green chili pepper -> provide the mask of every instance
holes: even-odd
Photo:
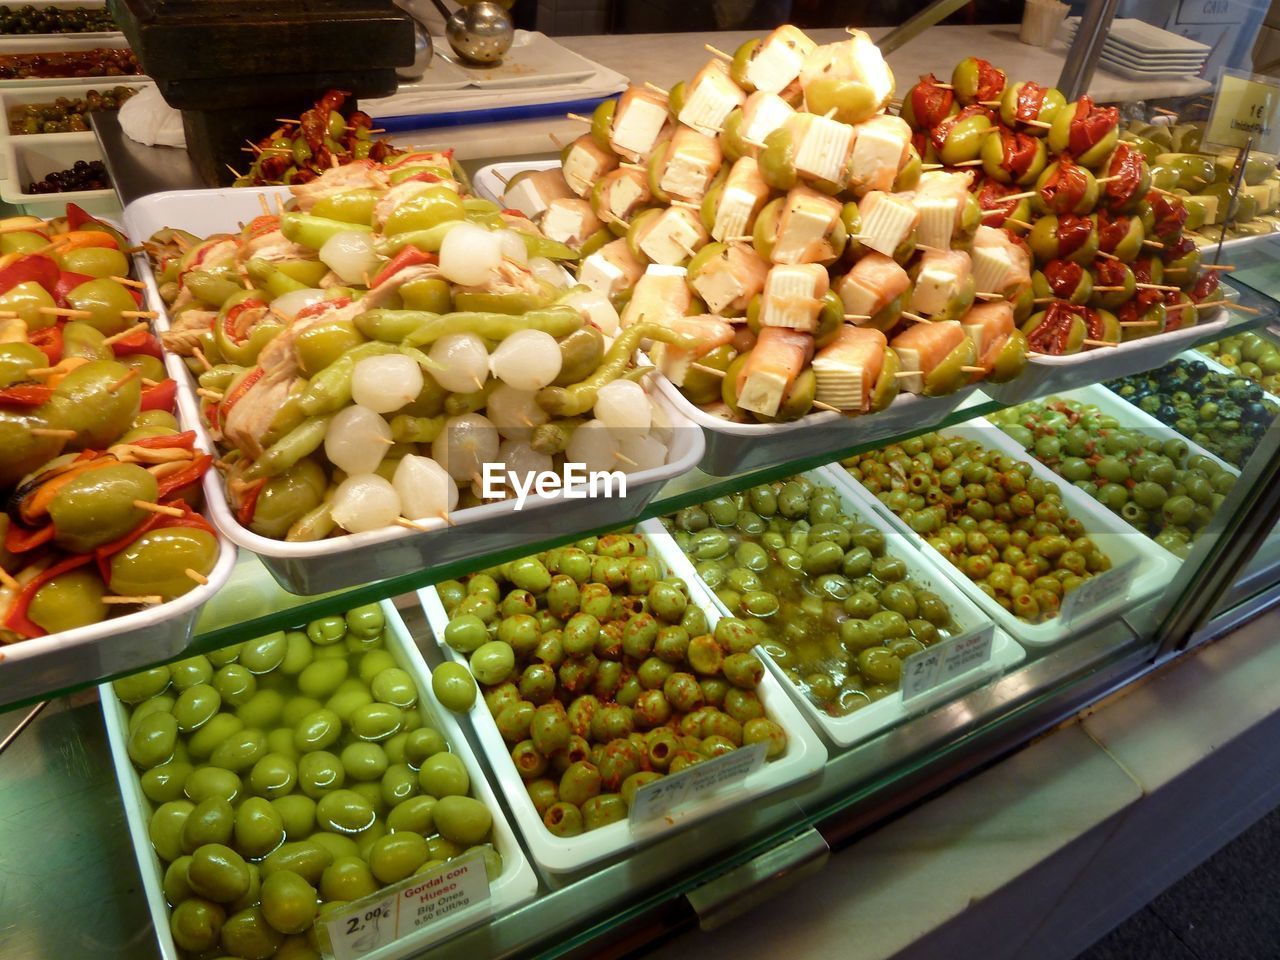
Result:
[[[449,393],[445,399],[445,413],[449,416],[460,416],[477,411],[485,407],[489,396],[499,384],[498,380],[491,378],[478,390],[465,393]]]
[[[251,279],[257,284],[261,286],[275,298],[294,291],[308,289],[306,285],[288,276],[273,263],[256,258],[248,260],[247,271]]]
[[[310,212],[312,215],[354,224],[371,225],[373,218],[374,209],[383,192],[368,188],[361,188],[345,191],[322,198],[315,203]]]
[[[590,377],[569,387],[548,387],[538,392],[536,399],[540,406],[554,416],[570,417],[585,414],[593,407],[600,388],[624,375],[635,351],[643,339],[659,340],[691,350],[697,345],[692,338],[656,323],[639,323],[627,328],[618,335],[600,365]]]
[[[230,364],[218,364],[200,374],[198,378],[199,385],[203,388],[220,392],[224,392],[233,378],[245,370],[242,366]]]
[[[253,480],[282,473],[319,448],[323,442],[332,415],[311,416],[271,446],[244,474],[245,480]]]
[[[439,253],[444,237],[463,220],[449,220],[428,228],[413,230],[374,240],[374,250],[381,256],[392,257],[405,247],[410,245],[429,253]]]
[[[531,433],[530,445],[535,451],[550,456],[562,453],[566,450],[574,430],[585,421],[579,417],[560,420],[536,426]]]
[[[604,356],[605,348],[604,337],[600,329],[592,325],[585,325],[578,330],[559,340],[561,356],[561,370],[552,385],[566,387],[585,379],[596,369]]]
[[[575,261],[580,259],[580,254],[565,244],[542,236],[521,232],[520,235],[525,244],[527,252],[530,257],[542,257],[553,260],[570,260]]]
[[[287,239],[318,251],[329,239],[338,234],[353,231],[372,232],[372,226],[358,224],[306,214],[289,212],[281,217],[280,230]]]
[[[231,297],[243,290],[242,284],[205,271],[194,271],[187,274],[183,279],[184,286],[199,300],[215,308],[219,308]]]
[[[517,315],[545,308],[554,301],[554,296],[527,292],[495,293],[480,291],[459,291],[454,296],[454,305],[457,312],[496,313]]]
[[[419,314],[422,319],[421,325],[404,339],[404,346],[424,346],[450,334],[461,333],[474,333],[488,340],[500,341],[520,330],[533,329],[544,331],[555,337],[566,336],[584,324],[581,314],[574,308],[562,304],[518,315],[457,312],[443,315]],[[397,311],[369,311],[374,313],[393,314]]]
[[[331,515],[332,489],[326,495],[324,502],[307,513],[290,527],[285,538],[287,542],[310,542],[322,540],[329,536],[337,526]]]
[[[352,383],[355,367],[358,361],[367,357],[384,355],[395,352],[395,347],[377,340],[353,348],[313,377],[307,387],[297,395],[297,403],[300,410],[308,416],[335,412],[350,403]]]
[[[390,425],[393,440],[399,443],[431,443],[437,438],[443,429],[446,417],[442,416],[423,417],[400,414],[392,418]]]

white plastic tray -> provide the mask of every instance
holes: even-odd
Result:
[[[665,397],[683,416],[704,429],[706,449],[699,466],[704,472],[717,476],[730,476],[747,471],[849,448],[919,429],[938,422],[955,410],[984,384],[971,384],[949,395],[934,397],[900,394],[888,408],[877,413],[849,417],[832,411],[817,412],[786,423],[748,424],[732,422],[706,412],[690,401],[666,377],[658,377],[658,384]]]
[[[1106,387],[1097,384],[1075,390],[1058,392],[1039,399],[1046,401],[1057,398],[1095,406],[1101,413],[1114,417],[1124,428],[1137,430],[1163,441],[1175,439],[1186,444],[1190,455],[1205,456],[1235,477],[1239,477],[1239,470],[1158,420]],[[1182,564],[1182,559],[1165,550],[1175,564]],[[1060,486],[1070,485],[1068,481],[1058,475],[1057,480]],[[1033,455],[1024,449],[1021,459],[1031,459]],[[1160,547],[1153,539],[1151,544]]]
[[[446,920],[363,956],[368,960],[398,960],[422,949],[429,944],[531,900],[537,889],[537,878],[502,811],[480,765],[451,712],[439,706],[431,690],[430,673],[392,602],[381,602],[386,621],[386,647],[400,667],[410,672],[419,691],[419,707],[465,765],[472,784],[471,795],[485,804],[493,814],[493,841],[504,865],[501,874],[490,886],[489,901],[449,916]],[[169,911],[163,892],[164,868],[149,840],[148,825],[154,806],[142,792],[140,781],[127,754],[128,724],[126,711],[109,683],[98,687],[111,751],[124,803],[126,820],[143,881],[143,887],[163,960],[180,960],[181,954],[171,939]]]
[[[1029,357],[1022,373],[1016,378],[1004,384],[983,384],[984,392],[1006,404],[1013,404],[1093,383],[1159,367],[1187,348],[1191,343],[1208,335],[1223,333],[1231,321],[1230,313],[1226,308],[1218,307],[1210,319],[1205,319],[1193,326],[1121,343],[1118,347],[1096,348],[1070,355]]]
[[[483,505],[451,513],[456,530],[440,519],[422,520],[423,532],[397,527],[305,543],[292,543],[260,536],[241,525],[228,506],[222,478],[210,474],[215,491],[209,498],[212,520],[229,539],[259,555],[267,568],[284,588],[297,594],[310,595],[515,548],[565,532],[624,524],[639,515],[665,482],[694,468],[703,452],[702,433],[686,421],[670,403],[659,397],[671,420],[675,432],[666,465],[627,475],[627,498],[563,499],[559,496],[530,496],[523,510],[515,510],[515,500]],[[239,188],[159,193],[132,202],[123,217],[131,235],[143,240],[165,226],[180,227],[200,236],[233,230],[260,214],[259,195],[289,197],[287,187],[258,190]],[[140,275],[144,278],[151,307],[162,315],[155,325],[167,329],[167,313],[148,263],[138,256]],[[179,401],[190,419],[199,423],[199,408],[191,378],[185,371],[179,379]]]
[[[1080,520],[1085,532],[1111,560],[1113,568],[1136,560],[1128,591],[1083,613],[1069,626],[1063,624],[1060,617],[1033,624],[1019,619],[981,591],[972,581],[958,573],[954,574],[955,584],[1023,646],[1044,647],[1058,644],[1084,631],[1094,624],[1153,595],[1167,586],[1176,566],[1175,558],[1165,550],[1150,550],[1151,541],[1080,490],[1056,475],[1029,455],[999,428],[981,417],[962,425],[938,431],[945,436],[957,436],[978,441],[988,448],[998,449],[1029,464],[1037,476],[1058,486],[1070,515]],[[950,564],[848,473],[839,469],[835,474],[837,483],[846,487],[857,501],[886,519],[922,547],[929,556],[948,569]]]
[[[762,645],[755,648],[810,721],[834,745],[847,748],[949,700],[991,678],[1004,673],[1026,658],[1025,651],[1004,632],[993,627],[991,619],[981,611],[956,587],[950,575],[880,516],[856,504],[845,485],[840,484],[833,469],[824,467],[802,474],[818,484],[836,489],[845,510],[877,528],[886,536],[887,552],[906,562],[909,581],[937,594],[945,602],[956,625],[952,637],[986,629],[995,631],[991,660],[905,704],[900,690],[843,717],[831,716],[814,704],[791,680]],[[639,527],[656,547],[659,558],[724,616],[734,615],[697,574],[695,564],[678,546],[657,518],[646,521]]]
[[[9,112],[12,107],[36,103],[51,103],[61,96],[77,98],[83,97],[88,89],[109,88],[120,86],[136,88],[149,85],[150,81],[136,78],[118,78],[119,82],[105,82],[99,85],[87,85],[52,81],[45,86],[13,89],[0,89],[0,177],[9,175],[10,166],[6,148],[10,139],[20,139],[30,136],[48,136],[67,137],[74,136],[77,132],[32,135],[26,134],[13,135],[9,133]],[[21,187],[26,183],[15,183],[14,187]]]
[[[201,608],[226,584],[236,564],[236,548],[227,538],[218,536],[219,554],[206,583],[171,601],[80,628],[0,647],[0,707],[37,696],[50,690],[121,673],[178,655],[187,647]],[[209,453],[212,449],[197,422],[179,406],[177,415],[181,429],[196,429],[198,449]],[[166,374],[180,383],[185,371],[177,357],[165,356]],[[202,481],[206,516],[210,515],[209,505],[220,493],[210,484],[211,469]]]
[[[549,872],[560,873],[576,870],[770,793],[817,773],[825,764],[827,750],[774,677],[767,669],[756,691],[768,716],[786,730],[788,741],[784,754],[766,763],[741,783],[671,810],[667,815],[635,829],[625,820],[570,838],[556,837],[546,829],[510,757],[510,751],[482,697],[478,697],[467,715],[535,862]],[[449,620],[435,586],[417,592],[431,630],[445,657],[465,665],[466,659],[443,642],[443,631]],[[702,609],[713,628],[721,615],[700,591],[691,592],[690,599]],[[655,549],[649,555],[661,560]]]
[[[506,207],[503,195],[508,181],[517,174],[526,171],[539,171],[561,167],[558,157],[536,161],[515,161],[489,164],[479,169],[472,178],[472,184],[476,195]]]
[[[78,160],[103,160],[103,154],[92,131],[60,134],[40,134],[6,138],[0,146],[8,179],[0,182],[0,197],[6,202],[23,208],[33,216],[56,217],[61,215],[66,203],[73,202],[92,214],[119,214],[120,208],[116,193],[112,188],[44,194],[29,193],[26,188],[30,182],[42,179],[51,172],[68,169]]]

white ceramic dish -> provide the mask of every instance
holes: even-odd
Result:
[[[505,912],[534,897],[538,880],[503,813],[478,761],[451,712],[439,706],[431,690],[430,673],[392,602],[384,600],[381,605],[387,621],[386,647],[401,668],[411,673],[420,695],[419,708],[430,715],[430,722],[447,740],[451,751],[463,760],[471,780],[471,796],[483,802],[493,814],[493,841],[504,863],[501,875],[490,883],[490,900],[449,916],[446,920],[363,956],[368,960],[397,960],[410,955],[439,940]],[[163,960],[177,960],[181,957],[170,932],[169,911],[163,892],[163,867],[150,842],[147,828],[154,807],[142,791],[139,778],[127,754],[128,723],[126,711],[109,683],[98,687],[112,756],[124,803],[125,816]]]
[[[102,160],[103,156],[95,135],[91,131],[61,134],[43,134],[7,138],[0,146],[4,156],[8,179],[0,183],[0,199],[22,208],[31,214],[48,218],[60,216],[67,202],[74,202],[91,214],[119,214],[120,208],[115,190],[111,188],[94,190],[41,194],[28,192],[27,188],[30,183],[41,180],[50,173],[70,169],[77,160]]]
[[[467,715],[535,862],[549,872],[560,873],[577,870],[626,851],[648,841],[803,780],[822,769],[828,752],[774,677],[767,669],[757,691],[768,716],[781,725],[789,737],[784,754],[766,763],[744,781],[675,808],[666,815],[633,828],[628,821],[622,821],[570,838],[556,837],[547,830],[537,812],[483,697],[479,697]],[[418,592],[427,620],[443,654],[454,662],[465,664],[466,659],[444,643],[442,637],[448,619],[436,588],[430,587]],[[721,615],[701,593],[690,597],[703,611],[712,627]]]
[[[1132,561],[1136,564],[1127,591],[1081,613],[1069,626],[1063,623],[1060,616],[1035,624],[1021,620],[1003,608],[966,577],[955,575],[955,584],[1023,646],[1046,647],[1061,643],[1117,611],[1146,599],[1167,586],[1176,564],[1175,557],[1163,550],[1150,550],[1151,541],[1073,485],[1066,483],[1029,455],[1000,429],[980,417],[961,426],[945,428],[939,433],[978,441],[988,448],[1000,450],[1029,464],[1036,475],[1060,488],[1063,501],[1072,516],[1079,519],[1085,531],[1117,567]],[[851,476],[841,469],[835,472],[836,481],[847,488],[856,501],[886,519],[920,546],[934,561],[949,567],[947,561]]]
[[[834,746],[849,747],[953,698],[992,677],[1004,673],[1026,658],[1025,651],[973,604],[953,583],[953,578],[880,516],[855,503],[846,486],[839,483],[833,469],[824,467],[802,474],[818,484],[834,488],[839,493],[844,509],[880,530],[885,535],[888,553],[905,561],[910,582],[936,593],[947,605],[957,626],[951,636],[994,631],[991,660],[904,704],[901,690],[843,717],[831,716],[814,704],[791,680],[764,647],[755,648],[809,720]],[[646,521],[638,528],[648,536],[664,562],[695,589],[724,616],[734,615],[697,574],[695,564],[678,546],[657,518]]]
[[[259,536],[240,524],[228,506],[220,475],[213,478],[217,493],[209,498],[213,523],[234,542],[254,552],[283,587],[297,594],[316,594],[434,566],[513,549],[570,531],[622,525],[638,516],[664,483],[693,469],[703,454],[702,432],[687,422],[673,405],[655,393],[673,423],[674,435],[666,465],[628,475],[626,498],[565,499],[559,495],[529,497],[523,510],[517,510],[515,500],[487,504],[451,513],[454,529],[440,519],[423,520],[421,533],[398,527],[305,543],[291,543]],[[200,236],[234,229],[260,214],[259,195],[289,197],[288,188],[179,191],[156,194],[132,202],[125,212],[125,223],[132,236],[145,239],[164,226],[180,227]],[[161,313],[156,327],[167,328],[165,307],[148,264],[139,256],[140,274],[144,278],[151,307]],[[194,422],[201,422],[192,379],[186,374],[179,379],[179,400]]]
[[[1221,335],[1231,323],[1231,313],[1220,306],[1209,316],[1193,326],[1121,343],[1115,347],[1096,348],[1070,355],[1029,357],[1022,374],[1005,384],[983,384],[984,392],[1006,404],[1012,404],[1093,383],[1158,367],[1166,363],[1196,340],[1216,334]]]

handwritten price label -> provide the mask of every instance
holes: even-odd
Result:
[[[707,796],[729,784],[743,780],[763,764],[767,750],[766,743],[757,743],[739,749],[644,785],[637,790],[630,811],[630,821],[633,826],[662,816],[684,803]]]
[[[903,661],[900,685],[905,703],[989,662],[992,654],[994,633],[993,625],[943,641],[909,656]]]
[[[1138,561],[1136,557],[1104,573],[1089,578],[1065,595],[1060,611],[1062,625],[1069,627],[1075,624],[1077,620],[1102,608],[1128,593]]]
[[[412,876],[352,905],[349,909],[325,922],[335,960],[351,960],[488,900],[490,892],[483,853],[477,852],[445,863],[434,870]]]
[[[1232,70],[1223,70],[1219,79],[1214,103],[1203,139],[1206,146],[1242,149],[1252,138],[1252,151],[1270,154],[1280,153],[1280,125],[1277,121],[1280,110],[1280,80]]]

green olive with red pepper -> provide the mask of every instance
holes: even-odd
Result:
[[[131,371],[122,364],[111,360],[93,360],[76,368],[58,383],[49,404],[50,418],[58,427],[76,430],[77,436],[66,444],[71,449],[105,449],[127,430],[140,408],[141,386],[136,375],[126,380]]]
[[[992,127],[991,119],[985,114],[976,114],[958,119],[945,121],[949,125],[942,145],[938,150],[939,158],[943,164],[951,166],[972,161],[979,158],[984,141]]]
[[[64,549],[77,553],[85,553],[125,535],[148,517],[147,512],[135,506],[135,501],[155,502],[157,497],[157,481],[151,473],[137,464],[117,463],[102,468],[83,471],[59,487],[49,503],[49,515],[54,524],[56,543]]]
[[[57,575],[37,589],[27,609],[27,615],[30,620],[50,634],[100,622],[106,618],[108,609],[101,599],[107,592],[94,566],[88,565]]]
[[[167,600],[183,595],[196,586],[196,581],[185,572],[189,569],[205,576],[212,571],[217,559],[217,541],[215,535],[206,530],[186,527],[165,527],[148,531],[111,558],[109,584],[112,593],[127,596],[158,595]]]

